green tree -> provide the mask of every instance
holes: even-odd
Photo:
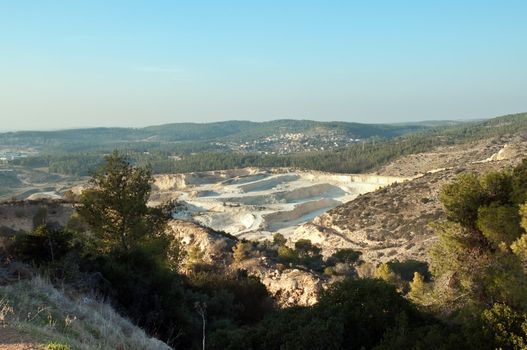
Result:
[[[527,262],[527,234],[524,234],[514,242],[511,246],[512,251],[525,263]]]
[[[525,213],[515,198],[517,193],[515,176],[525,173],[516,169],[512,171],[494,172],[478,176],[474,174],[463,175],[453,182],[445,186],[441,194],[441,199],[449,220],[435,226],[440,240],[430,251],[430,268],[435,280],[435,295],[446,297],[450,302],[443,298],[438,300],[442,307],[451,306],[455,309],[461,309],[470,306],[482,311],[496,303],[503,303],[519,310],[527,310],[527,280],[525,272],[525,247],[524,230],[521,223]]]
[[[77,209],[82,218],[87,222],[101,243],[100,249],[104,251],[119,249],[123,251],[128,251],[133,247],[163,232],[167,221],[167,216],[161,209],[148,207],[147,202],[150,195],[152,178],[150,169],[132,166],[125,155],[114,152],[106,157],[103,165],[99,168],[90,181],[90,188],[84,191],[81,196],[80,204]]]
[[[527,158],[523,159],[522,163],[514,168],[512,172],[512,198],[514,202],[518,204],[522,204],[527,202]]]
[[[440,199],[444,207],[448,219],[466,226],[472,226],[477,219],[478,209],[484,197],[484,192],[482,187],[476,174],[467,174],[461,176],[454,182],[444,186],[440,194]]]
[[[527,315],[516,311],[506,304],[500,304],[498,303],[493,305],[491,309],[485,310],[482,314],[482,318],[484,330],[487,335],[494,341],[493,347],[497,349],[518,349],[518,350],[527,348]]]
[[[508,246],[520,236],[523,230],[520,225],[520,218],[517,206],[507,205],[500,205],[496,202],[490,204],[492,205],[480,207],[478,211],[477,227],[487,239],[496,246],[503,242]]]

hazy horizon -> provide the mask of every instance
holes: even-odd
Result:
[[[0,130],[51,130],[90,127],[139,127],[184,122],[213,122],[231,120],[266,121],[280,119],[298,119],[368,123],[393,123],[435,120],[458,120],[479,119],[527,111],[527,45],[526,2],[448,1],[433,3],[417,1],[364,3],[356,1],[268,1],[259,3],[243,1],[107,1],[73,2],[62,0],[26,1],[0,3],[0,77]]]
[[[283,120],[313,121],[318,122],[325,122],[329,123],[334,122],[344,122],[375,125],[395,125],[402,124],[444,122],[474,122],[491,119],[495,117],[506,116],[504,115],[499,115],[480,118],[458,119],[435,119],[425,120],[405,121],[383,122],[358,122],[343,120],[323,120],[299,118],[286,118],[288,117],[265,120],[231,119],[206,122],[194,122],[192,121],[172,122],[160,124],[148,124],[137,126],[110,125],[106,126],[96,125],[79,125],[72,127],[55,128],[23,129],[4,129],[0,128],[0,133],[13,132],[30,132],[34,131],[38,132],[42,131],[47,132],[68,130],[81,129],[111,128],[132,129],[139,129],[149,127],[153,127],[174,124],[207,124],[214,123],[237,122],[245,122],[262,123]],[[506,114],[506,115],[521,114],[525,112],[519,112],[517,113]]]

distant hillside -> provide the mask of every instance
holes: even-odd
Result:
[[[20,132],[0,134],[0,146],[29,150],[28,157],[14,160],[9,163],[18,169],[47,171],[51,173],[80,176],[89,175],[107,154],[116,149],[126,152],[134,163],[142,165],[150,164],[155,173],[176,173],[251,167],[295,167],[308,170],[348,173],[371,172],[402,156],[426,152],[438,147],[462,144],[509,134],[527,134],[527,112],[480,121],[465,122],[439,121],[397,124],[364,124],[340,122],[321,122],[301,120],[279,120],[259,123],[244,121],[233,121],[203,124],[185,123],[154,126],[139,129],[111,128],[82,129],[45,132]]]
[[[178,123],[140,128],[100,128],[74,129],[55,131],[25,131],[4,133],[0,134],[0,143],[6,145],[45,146],[74,143],[90,145],[111,144],[126,142],[171,142],[217,140],[247,140],[274,135],[278,133],[302,133],[313,134],[329,132],[356,138],[381,137],[391,137],[427,129],[428,125],[419,123],[395,125],[383,124],[366,124],[342,122],[322,122],[303,120],[277,120],[266,122],[232,121],[209,123]]]
[[[153,162],[154,170],[166,173],[216,170],[247,167],[296,167],[304,169],[346,173],[359,173],[372,171],[402,156],[426,152],[438,147],[463,144],[480,140],[503,136],[509,134],[527,134],[527,113],[510,115],[477,122],[449,124],[445,126],[438,126],[421,131],[378,140],[372,139],[367,142],[353,143],[347,146],[336,149],[308,152],[301,152],[285,155],[264,155],[229,153],[203,153],[192,155],[176,161],[166,162]]]

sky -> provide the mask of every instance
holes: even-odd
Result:
[[[207,122],[225,120],[248,120],[259,121],[286,118],[377,123],[448,119],[476,119],[527,111],[527,0],[404,1],[266,0],[243,1],[217,0],[88,0],[0,0],[0,130],[47,129],[99,126],[137,127],[178,122]]]

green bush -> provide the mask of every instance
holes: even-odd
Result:
[[[338,250],[329,257],[326,263],[327,265],[332,266],[330,265],[335,265],[338,263],[343,263],[352,264],[358,261],[358,260],[362,254],[361,252],[353,250],[354,249],[348,248],[344,248],[346,249],[340,249]]]
[[[46,344],[46,350],[72,350],[72,348],[67,344],[56,342],[52,341],[54,342],[48,342],[50,343]]]
[[[14,244],[11,248],[11,252],[15,259],[33,263],[37,265],[58,260],[65,256],[72,249],[73,237],[71,233],[64,230],[57,230],[41,225],[29,233],[23,233],[16,236]]]
[[[417,310],[411,303],[396,292],[395,288],[379,280],[370,280],[366,279],[356,280],[347,279],[333,285],[323,294],[319,303],[311,307],[294,307],[281,310],[268,315],[262,322],[252,327],[240,328],[223,328],[210,335],[209,349],[253,349],[257,350],[302,349],[357,349],[370,349],[384,344],[381,348],[392,349],[398,348],[386,346],[394,342],[405,345],[399,348],[418,349],[426,349],[433,348],[450,349],[467,348],[456,330],[448,329],[437,320]],[[436,335],[427,340],[418,336],[427,335]]]

